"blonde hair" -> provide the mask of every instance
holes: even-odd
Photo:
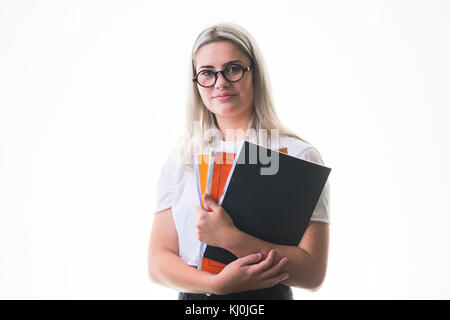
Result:
[[[254,108],[252,128],[257,132],[254,142],[264,146],[268,145],[268,138],[262,138],[259,133],[259,129],[266,129],[269,133],[271,129],[278,129],[279,136],[283,135],[293,137],[302,141],[307,142],[288,129],[282,124],[277,115],[274,108],[271,97],[269,82],[266,72],[263,58],[252,36],[244,28],[232,23],[222,23],[208,27],[202,31],[197,38],[193,46],[191,58],[189,62],[192,72],[189,72],[189,84],[186,115],[186,126],[184,136],[180,138],[179,156],[187,168],[192,169],[195,153],[200,151],[207,152],[212,146],[216,142],[212,136],[205,136],[201,133],[205,131],[214,132],[213,136],[223,137],[215,122],[215,115],[207,109],[202,100],[196,84],[192,80],[195,76],[196,69],[195,62],[197,51],[203,46],[210,43],[220,41],[228,41],[232,43],[244,53],[253,63]]]

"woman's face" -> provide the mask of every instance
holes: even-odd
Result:
[[[253,77],[252,68],[244,74],[242,79],[236,82],[230,82],[223,78],[223,74],[219,72],[217,80],[214,86],[207,88],[197,85],[202,100],[206,107],[218,117],[235,117],[241,115],[248,115],[253,107]],[[210,70],[215,72],[224,69],[227,65],[234,64],[238,64],[244,68],[251,65],[251,60],[229,41],[219,41],[204,45],[197,51],[196,62],[196,74],[202,70]],[[233,95],[225,98],[218,98],[224,95]],[[236,62],[230,63],[232,61]]]

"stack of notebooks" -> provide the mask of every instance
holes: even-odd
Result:
[[[196,154],[195,164],[196,172],[197,189],[200,203],[206,210],[213,211],[203,203],[203,194],[208,193],[230,215],[235,226],[240,230],[265,241],[281,245],[298,245],[308,225],[309,221],[330,173],[331,169],[311,162],[288,155],[287,147],[273,150],[247,141],[241,141],[238,153],[218,152],[213,151],[202,154]],[[203,244],[201,248],[202,260],[198,268],[213,273],[218,273],[229,263],[238,258],[225,249]],[[276,174],[266,174],[274,169]]]

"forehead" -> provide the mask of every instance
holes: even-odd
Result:
[[[240,60],[244,62],[248,62],[249,60],[241,50],[232,43],[228,41],[218,41],[216,42],[209,43],[203,46],[197,51],[196,58],[196,66],[199,67],[203,65],[210,65],[220,67],[227,62],[233,60]]]

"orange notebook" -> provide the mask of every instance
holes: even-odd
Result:
[[[197,187],[202,207],[211,212],[212,210],[206,207],[203,201],[203,197],[204,193],[209,193],[216,202],[220,204],[220,200],[224,190],[228,177],[233,165],[236,153],[216,152],[213,151],[207,154],[197,154],[197,164],[196,168],[197,176]],[[202,256],[201,269],[216,274],[220,272],[226,265],[222,263],[203,257]],[[287,154],[287,146],[276,150]],[[203,255],[204,246],[202,246],[202,253]]]
[[[208,172],[210,154],[208,153],[206,154],[197,154],[195,160],[197,161],[195,162],[196,172],[197,190],[199,195],[200,205],[205,208],[203,201],[203,195],[206,191]]]

